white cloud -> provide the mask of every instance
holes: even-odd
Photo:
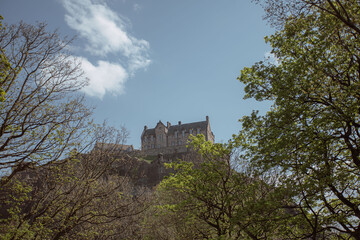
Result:
[[[113,73],[106,73],[112,76],[116,73],[121,73],[120,80],[126,75],[126,79],[128,75],[133,76],[136,71],[140,69],[146,69],[151,62],[148,54],[149,48],[149,43],[145,40],[136,38],[128,32],[129,22],[125,19],[109,8],[103,0],[78,0],[61,0],[66,11],[65,20],[68,25],[79,33],[80,36],[86,40],[85,46],[85,50],[91,54],[101,58],[116,57],[117,61],[121,61],[122,65],[115,63],[108,63],[105,61],[98,61],[97,66],[92,65],[87,59],[82,66],[89,68],[83,70],[87,73],[89,69],[98,73],[107,66],[109,71],[116,71]],[[89,77],[91,85],[99,87],[84,91],[91,95],[95,95],[94,91],[98,90],[98,93],[103,96],[106,92],[111,90],[105,86],[100,81],[92,82],[95,77]],[[119,95],[124,91],[114,91]],[[123,70],[119,71],[120,67]]]
[[[104,95],[108,92],[115,95],[120,94],[124,92],[124,85],[128,78],[128,74],[126,70],[119,64],[106,62],[107,61],[98,61],[96,66],[94,65],[85,58],[79,58],[82,64],[82,67],[85,73],[85,75],[89,80],[89,85],[82,89],[88,95],[97,97],[102,99]]]

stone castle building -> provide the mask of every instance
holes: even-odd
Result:
[[[185,147],[188,143],[188,139],[190,135],[194,135],[203,134],[208,142],[209,141],[214,142],[215,138],[213,133],[210,127],[209,117],[207,115],[205,121],[182,124],[180,120],[177,125],[171,125],[168,121],[165,126],[160,120],[154,128],[149,128],[145,125],[141,137],[141,149],[145,154],[150,155],[156,155],[160,153],[164,154],[181,153],[187,152],[189,150]]]

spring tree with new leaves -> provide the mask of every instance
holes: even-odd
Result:
[[[0,49],[0,102],[4,101],[5,93],[5,92],[2,88],[2,87],[4,80],[4,79],[8,73],[10,66],[10,65],[4,53],[3,49]],[[0,14],[0,31],[3,27],[3,25],[1,21],[3,18]]]
[[[133,185],[127,174],[118,175],[115,170],[126,164],[131,168],[135,168],[134,164],[125,159],[123,151],[115,146],[126,141],[127,132],[125,129],[119,130],[103,125],[95,128],[91,137],[93,150],[85,155],[75,151],[71,152],[67,158],[55,163],[40,166],[22,171],[9,180],[7,184],[0,188],[0,240],[19,239],[109,239],[133,239],[134,233],[139,232],[139,225],[141,213],[146,210],[146,199],[148,195],[142,188]]]
[[[259,101],[268,100],[273,102],[271,109],[263,117],[256,112],[242,119],[243,128],[234,140],[242,149],[243,157],[251,162],[254,170],[260,174],[275,172],[280,174],[279,184],[295,190],[296,194],[293,199],[297,206],[297,211],[303,215],[306,225],[313,230],[306,235],[299,235],[294,237],[310,237],[314,239],[328,239],[332,237],[343,239],[360,239],[360,81],[360,2],[355,0],[304,0],[282,1],[265,0],[261,2],[267,11],[267,18],[280,29],[274,34],[266,38],[266,42],[270,43],[275,60],[262,61],[242,70],[239,79],[245,86],[246,98],[254,98]]]
[[[49,32],[44,23],[32,25],[21,22],[14,25],[5,25],[0,30],[1,67],[0,76],[0,87],[5,95],[0,102],[0,239],[131,239],[138,230],[140,213],[144,211],[146,195],[142,189],[133,186],[127,173],[119,174],[115,171],[126,164],[130,170],[134,166],[126,160],[121,150],[115,146],[125,144],[128,134],[124,128],[120,131],[106,126],[94,126],[89,118],[91,111],[85,106],[83,96],[77,91],[88,82],[82,75],[80,64],[67,50],[71,41],[61,37],[55,32]]]
[[[155,239],[167,239],[170,235],[170,239],[266,239],[289,238],[293,231],[304,231],[297,218],[291,211],[292,202],[286,199],[282,188],[262,179],[253,177],[244,171],[235,171],[233,145],[207,143],[202,134],[192,138],[191,146],[195,148],[201,156],[193,156],[190,161],[182,161],[169,164],[176,172],[162,182],[157,192],[158,198],[152,213],[144,227],[148,227],[148,235]]]
[[[3,175],[6,171],[8,176],[2,178],[0,184],[4,184],[19,172],[37,165],[47,164],[56,161],[73,148],[80,142],[78,138],[83,136],[81,131],[87,123],[91,112],[84,104],[83,97],[76,92],[88,82],[83,76],[79,62],[66,50],[71,41],[61,37],[55,32],[47,31],[46,24],[42,23],[32,25],[21,22],[14,25],[4,25],[0,30],[0,38],[1,60],[7,64],[1,63],[1,89],[6,95],[0,103],[0,169]]]

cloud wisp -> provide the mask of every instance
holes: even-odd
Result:
[[[65,18],[66,23],[72,28],[78,32],[80,36],[86,40],[85,47],[85,51],[100,59],[95,66],[84,57],[80,57],[83,63],[83,69],[89,80],[89,86],[83,90],[88,94],[102,98],[108,91],[116,95],[124,92],[124,84],[130,75],[131,77],[138,69],[145,69],[150,64],[149,53],[149,44],[146,40],[134,38],[128,31],[130,25],[127,20],[109,8],[104,1],[84,0],[61,0],[66,11]],[[110,57],[116,59],[111,62],[106,61]],[[107,72],[103,72],[105,68]],[[110,78],[106,78],[105,75]]]

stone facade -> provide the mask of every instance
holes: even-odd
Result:
[[[183,153],[189,150],[185,147],[188,143],[188,139],[190,135],[194,135],[203,134],[208,142],[209,141],[214,142],[215,138],[213,133],[211,130],[208,116],[206,116],[206,120],[204,121],[182,124],[180,120],[177,125],[171,125],[168,121],[165,126],[160,120],[155,127],[150,129],[145,125],[143,132],[141,136],[141,149],[145,154],[150,155],[156,155],[161,153],[166,154],[179,153]]]

